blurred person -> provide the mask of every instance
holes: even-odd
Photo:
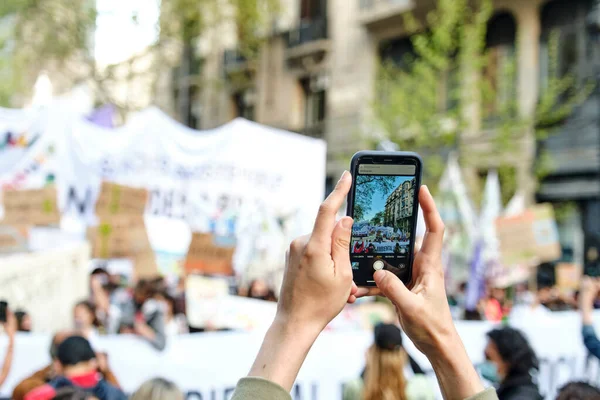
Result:
[[[275,295],[273,291],[269,287],[265,281],[261,279],[256,279],[251,282],[249,288],[248,293],[248,297],[255,299],[270,301],[276,301]]]
[[[453,322],[446,296],[441,252],[443,243],[444,226],[427,186],[420,187],[419,200],[427,229],[424,242],[413,263],[413,281],[409,289],[392,272],[380,270],[373,273],[377,288],[358,288],[353,284],[349,253],[353,219],[347,216],[336,222],[336,214],[345,201],[352,184],[351,176],[346,170],[332,192],[320,207],[311,235],[298,238],[291,243],[286,260],[286,267],[276,315],[248,375],[239,381],[232,400],[262,399],[291,400],[290,392],[308,352],[320,334],[348,303],[354,303],[358,297],[381,294],[389,299],[395,306],[402,328],[418,349],[427,356],[435,371],[443,396],[447,399],[497,400],[494,388],[486,390],[471,362]]]
[[[74,325],[76,330],[82,334],[87,339],[93,341],[99,334],[99,328],[101,328],[101,324],[97,317],[95,306],[90,301],[81,301],[75,305],[73,311]]]
[[[99,400],[98,398],[80,389],[70,387],[67,387],[56,390],[54,395],[53,400]]]
[[[599,359],[600,359],[600,341],[597,336],[594,328],[592,314],[594,307],[594,301],[597,295],[600,291],[600,279],[587,276],[583,278],[580,290],[580,311],[582,319],[582,335],[584,344],[590,354]]]
[[[138,390],[130,397],[130,400],[184,400],[184,395],[173,382],[167,380],[162,378],[154,378],[142,384]]]
[[[57,362],[58,346],[67,338],[77,334],[75,331],[59,331],[53,337],[50,346],[49,353],[52,361],[49,365],[34,373],[17,384],[13,390],[12,397],[13,400],[24,400],[26,394],[34,389],[42,386],[58,376],[59,372],[57,368],[58,364]],[[109,367],[105,356],[101,355],[97,357],[99,361],[98,371],[108,382],[114,386],[119,387],[119,383],[115,376]]]
[[[367,350],[365,370],[360,378],[347,384],[344,389],[343,400],[377,400],[381,399],[398,400],[435,400],[435,394],[428,379],[418,365],[408,354],[402,346],[402,337],[401,330],[394,324],[380,324],[375,327],[374,334],[374,344]]]
[[[499,400],[529,399],[534,400],[543,399],[534,380],[539,368],[538,358],[525,337],[520,331],[509,327],[504,327],[487,332],[488,342],[484,351],[486,361],[479,369],[484,378],[497,386],[497,393]]]
[[[570,382],[565,385],[561,388],[559,390],[556,400],[596,400],[600,399],[600,389],[589,384],[585,382]]]
[[[144,339],[153,346],[156,350],[163,350],[166,345],[164,313],[160,304],[154,297],[156,295],[154,285],[150,282],[146,280],[140,280],[135,287],[132,297],[121,303],[115,305],[119,308],[113,311],[114,324],[113,328],[116,332],[123,333],[134,334]]]
[[[8,377],[8,376],[12,367],[13,360],[13,356],[15,344],[15,336],[17,329],[17,321],[15,315],[7,307],[6,312],[7,321],[2,324],[4,331],[8,338],[7,348],[1,368],[0,373],[0,389]]]
[[[189,333],[188,323],[185,314],[177,313],[176,299],[166,292],[161,292],[156,295],[156,299],[161,303],[164,311],[165,331],[165,336],[174,336]]]
[[[31,391],[25,396],[25,400],[48,400],[53,399],[56,394],[57,390],[67,387],[78,389],[90,394],[100,400],[126,400],[127,396],[118,388],[109,383],[98,373],[99,365],[96,354],[92,348],[88,340],[81,336],[70,336],[64,340],[58,345],[56,358],[55,362],[58,375],[54,378],[44,385]]]
[[[17,323],[17,328],[18,332],[31,332],[32,328],[32,322],[31,317],[26,311],[22,310],[18,310],[14,312],[14,316],[16,317]]]

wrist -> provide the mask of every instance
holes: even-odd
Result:
[[[290,340],[295,342],[300,341],[300,343],[310,343],[311,346],[324,328],[316,324],[309,322],[304,322],[298,319],[284,315],[277,314],[269,330],[269,332],[283,342]]]

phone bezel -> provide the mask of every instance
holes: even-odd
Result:
[[[351,162],[350,171],[352,175],[352,186],[347,199],[347,209],[346,214],[351,217],[353,216],[355,185],[359,165],[367,163],[371,164],[412,165],[416,166],[415,176],[417,189],[415,192],[415,197],[413,203],[413,213],[415,220],[411,232],[411,239],[409,242],[409,261],[407,278],[404,282],[408,286],[412,280],[412,276],[414,257],[414,249],[416,236],[417,220],[419,206],[418,195],[421,186],[423,167],[422,159],[417,153],[411,152],[395,152],[373,151],[360,151],[354,155]],[[375,283],[353,281],[360,287],[375,287]],[[352,248],[351,246],[349,252],[352,257]],[[353,280],[355,278],[353,273]]]

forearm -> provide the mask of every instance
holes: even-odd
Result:
[[[593,305],[587,303],[582,305],[581,309],[582,319],[582,323],[584,326],[593,325],[592,310]]]
[[[8,376],[12,365],[13,354],[14,350],[14,338],[9,338],[8,348],[7,349],[2,367],[0,374],[0,386],[2,385]]]
[[[301,366],[321,330],[300,326],[296,327],[291,323],[287,323],[276,318],[267,333],[254,363],[248,375],[251,377],[258,377],[263,378],[278,384],[289,392],[291,390]]]
[[[436,374],[444,399],[465,399],[475,395],[483,391],[484,387],[472,363],[467,354],[463,344],[457,333],[453,333],[452,336],[445,340],[440,340],[438,350],[428,356]]]

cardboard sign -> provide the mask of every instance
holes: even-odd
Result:
[[[548,204],[540,204],[526,210],[524,213],[508,217],[501,217],[496,220],[496,227],[500,248],[502,262],[505,266],[555,261],[561,256],[561,249],[558,238],[558,234],[552,206]]]
[[[8,225],[27,225],[42,226],[60,224],[60,214],[57,202],[57,193],[55,187],[45,187],[47,188],[32,190],[9,190],[4,192],[3,197],[4,210],[5,214],[2,223]]]
[[[188,273],[199,273],[219,275],[233,275],[233,268],[232,261],[235,250],[235,246],[230,243],[221,244],[217,242],[216,237],[210,234],[202,233],[194,233],[192,237],[185,264],[185,268]]]
[[[574,291],[578,290],[580,285],[582,274],[582,268],[580,265],[567,263],[558,263],[555,268],[556,284],[559,289],[566,291]]]
[[[100,217],[115,215],[136,215],[140,216],[144,214],[145,209],[148,198],[148,191],[143,188],[134,188],[107,182],[103,182],[101,188],[99,196],[96,203],[96,214]]]
[[[111,217],[105,217],[99,221],[98,225],[88,230],[88,238],[92,246],[92,257],[102,259],[125,258],[130,258],[151,252],[152,250],[145,227],[143,217],[139,216],[115,216]]]

